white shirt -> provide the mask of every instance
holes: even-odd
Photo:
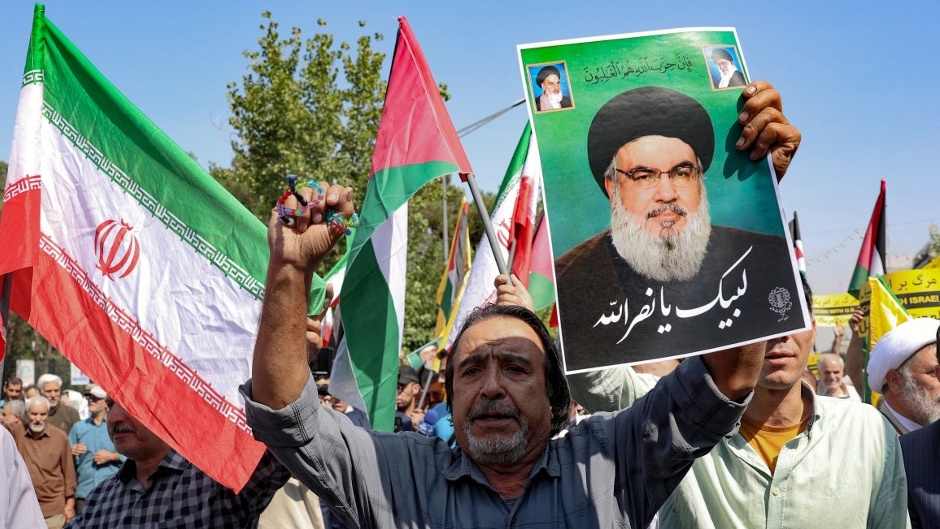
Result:
[[[47,527],[36,496],[27,467],[15,444],[13,437],[5,427],[0,427],[0,473],[4,479],[0,479],[0,529],[18,529],[43,528]]]

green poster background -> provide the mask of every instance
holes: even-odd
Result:
[[[552,244],[555,257],[609,226],[609,201],[592,176],[587,157],[587,133],[596,111],[616,94],[641,86],[665,86],[693,97],[705,107],[713,121],[716,147],[714,157],[705,177],[713,224],[785,237],[784,220],[779,206],[770,165],[766,159],[754,163],[733,147],[743,129],[736,121],[743,104],[740,87],[715,89],[711,75],[715,64],[705,55],[716,47],[734,49],[738,67],[750,81],[733,28],[614,37],[558,43],[519,46],[520,60],[530,113],[541,156],[546,197],[546,209],[552,220]],[[542,92],[535,84],[535,73],[546,64],[559,65],[565,69],[561,85],[574,102],[571,108],[536,112],[535,100]]]

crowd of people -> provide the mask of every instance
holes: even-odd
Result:
[[[348,218],[355,213],[352,188],[325,184],[300,191],[313,208],[298,210],[299,222],[286,222],[273,211],[268,227],[271,254],[251,377],[240,389],[253,435],[268,447],[243,490],[236,494],[200,471],[98,386],[87,387],[83,415],[62,401],[62,380],[52,374],[40,376],[32,396],[16,377],[5,381],[0,445],[7,479],[0,482],[0,527],[417,527],[656,527],[673,528],[940,527],[940,364],[937,357],[939,320],[917,319],[900,325],[877,342],[866,368],[871,388],[882,395],[877,407],[862,403],[838,348],[817,360],[818,379],[806,370],[817,328],[699,356],[565,376],[556,342],[534,311],[526,287],[514,275],[496,277],[497,303],[474,311],[460,329],[449,354],[440,354],[440,371],[403,365],[399,367],[395,432],[375,432],[365,412],[330,394],[328,378],[313,373],[310,351],[319,351],[319,320],[307,318],[310,276],[343,234],[322,221],[327,212]],[[782,113],[780,94],[768,83],[757,81],[742,89],[741,136],[734,146],[756,159],[770,155],[778,178],[784,175],[802,138]],[[629,140],[652,150],[615,154],[608,188],[630,194],[635,171],[617,166],[672,142],[640,138]],[[652,164],[656,183],[642,182],[653,203],[677,200],[672,184],[678,176],[702,186],[694,170],[683,172]],[[812,306],[811,287],[802,275],[806,304]],[[855,332],[847,354],[861,350]],[[673,218],[667,228],[682,231]]]

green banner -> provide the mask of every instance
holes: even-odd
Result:
[[[754,162],[734,147],[743,130],[737,122],[748,72],[733,28],[687,31],[671,31],[520,45],[520,65],[530,114],[541,155],[545,192],[545,209],[550,218],[560,326],[566,369],[571,372],[713,351],[807,328],[809,320],[771,165],[767,159]]]

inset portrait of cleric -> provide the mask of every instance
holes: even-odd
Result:
[[[705,54],[708,60],[709,71],[714,88],[719,89],[735,87],[742,87],[746,85],[745,77],[738,67],[737,53],[734,47],[714,47],[710,48],[704,48]]]
[[[587,151],[591,174],[610,203],[610,227],[562,254],[555,262],[561,332],[567,370],[571,371],[685,355],[707,351],[802,327],[803,321],[789,247],[786,237],[712,225],[705,176],[715,156],[715,131],[708,111],[693,98],[665,87],[641,87],[617,94],[599,109],[588,130]]]
[[[573,108],[566,66],[563,62],[548,65],[528,67],[529,74],[533,81],[532,86],[536,109],[539,112],[562,109]]]

